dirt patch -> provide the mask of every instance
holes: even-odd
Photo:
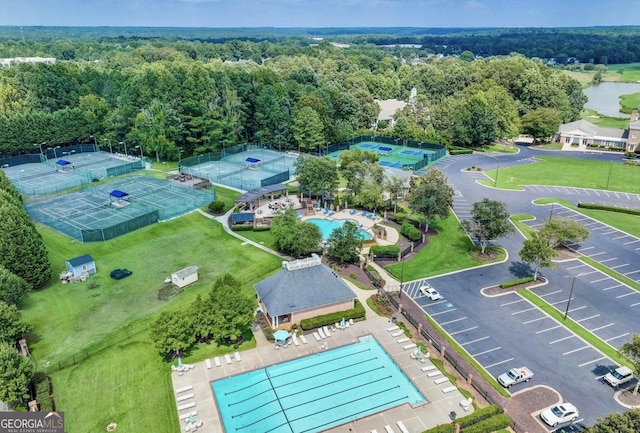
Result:
[[[556,261],[564,261],[568,260],[577,259],[582,256],[580,254],[574,251],[564,247],[561,247],[556,249],[558,256],[553,259],[554,263]]]
[[[469,250],[467,251],[469,255],[481,261],[486,262],[492,261],[496,260],[499,256],[499,253],[496,251],[491,249],[487,249],[484,254],[480,251],[482,250]]]
[[[353,281],[365,287],[376,291],[377,289],[366,274],[363,269],[360,268],[359,265],[347,263],[342,263],[335,261],[329,260],[325,257],[322,262],[329,266],[341,277]]]
[[[640,392],[634,395],[633,390],[624,391],[619,394],[617,398],[621,403],[627,406],[636,407],[640,407]]]

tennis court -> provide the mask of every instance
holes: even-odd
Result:
[[[82,172],[91,179],[97,178],[98,179],[115,176],[127,173],[134,169],[141,169],[145,168],[145,161],[137,156],[128,155],[128,156],[106,152],[75,152],[72,150],[64,153],[57,158],[49,159],[46,164],[57,167],[60,166],[61,161],[69,162],[73,169]],[[131,169],[127,171],[123,168],[131,166]]]
[[[106,184],[25,205],[27,211],[34,220],[74,239],[81,242],[105,241],[155,223],[185,214],[214,200],[215,193],[196,190],[163,180],[140,176],[133,176]],[[116,198],[111,194],[115,191],[126,192],[126,198]]]
[[[298,155],[278,152],[268,148],[252,147],[248,145],[240,145],[221,153],[211,153],[183,160],[180,167],[180,172],[207,179],[211,182],[230,186],[244,190],[250,190],[259,188],[263,186],[288,180],[290,175],[294,170],[294,164]]]
[[[364,151],[375,153],[379,158],[379,165],[386,167],[398,169],[402,169],[408,166],[411,168],[417,163],[427,159],[429,163],[436,161],[437,151],[430,149],[420,149],[384,143],[368,142],[361,142],[351,145],[350,149],[358,148]],[[329,154],[328,156],[335,159],[339,159],[339,155],[345,150],[340,150]]]

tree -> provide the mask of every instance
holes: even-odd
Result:
[[[297,217],[295,210],[291,209],[287,209],[284,214],[276,215],[271,226],[271,231],[275,239],[276,246],[278,251],[298,257],[304,256],[317,251],[322,240],[322,235],[318,227],[314,224],[300,221]]]
[[[453,204],[453,190],[447,183],[446,176],[437,168],[432,168],[423,176],[411,179],[411,185],[408,197],[409,207],[414,211],[424,216],[426,221],[425,231],[428,231],[429,223],[436,217],[443,219],[447,217]]]
[[[306,106],[294,113],[293,120],[293,125],[294,139],[298,142],[300,150],[304,150],[308,152],[317,151],[320,153],[320,147],[325,144],[325,138],[323,132],[323,125],[319,115],[313,108]]]
[[[550,248],[557,248],[566,243],[578,243],[584,241],[589,235],[589,231],[579,223],[570,219],[555,217],[549,220],[540,230],[541,234],[547,238]]]
[[[633,365],[633,369],[636,375],[640,375],[640,334],[634,334],[632,337],[632,341],[624,344],[619,348],[619,353],[623,356],[627,358],[631,361]],[[640,386],[640,381],[637,381],[633,393],[637,395],[638,389]]]
[[[613,412],[606,417],[600,419],[593,425],[587,428],[583,433],[636,433],[640,431],[640,409],[637,408],[628,410],[622,413]]]
[[[23,279],[17,276],[2,266],[0,264],[0,300],[9,305],[15,304],[19,306],[26,296],[31,290],[31,286]]]
[[[361,191],[364,183],[367,178],[372,177],[381,182],[383,177],[383,169],[378,163],[379,157],[370,151],[363,151],[358,148],[351,150],[346,150],[340,154],[340,162],[339,171],[342,176],[347,182],[347,187],[350,191],[352,195],[358,195]]]
[[[545,107],[541,107],[527,113],[522,116],[522,132],[531,136],[537,141],[547,140],[556,133],[561,122],[560,114],[554,109]]]
[[[389,194],[394,207],[394,212],[398,211],[397,210],[397,206],[399,198],[403,196],[405,189],[405,179],[398,176],[393,175],[385,179],[384,187]]]
[[[256,307],[256,301],[248,296],[241,289],[241,283],[232,275],[228,273],[217,278],[210,293],[210,301],[213,307],[212,309],[214,329],[214,337],[220,343],[233,344],[249,329],[254,320],[254,315]]]
[[[23,337],[24,334],[29,331],[30,326],[22,320],[21,314],[15,305],[9,305],[0,302],[0,342],[5,342],[10,344],[14,344],[18,340]]]
[[[537,280],[539,269],[543,267],[553,268],[556,265],[550,260],[558,255],[557,251],[549,246],[549,240],[542,234],[538,232],[534,232],[529,239],[525,239],[522,250],[518,253],[524,262],[534,265],[534,280]]]
[[[187,350],[195,341],[195,336],[193,322],[188,315],[186,315],[179,311],[163,311],[155,322],[151,325],[151,337],[158,352],[164,357],[171,355],[178,357],[183,352]]]
[[[360,253],[362,248],[363,240],[360,235],[358,226],[354,223],[350,221],[346,221],[342,226],[335,229],[331,234],[328,240],[329,248],[328,246],[327,255],[332,258],[338,259],[342,262],[349,262],[351,263],[359,261]]]
[[[358,197],[358,203],[365,208],[370,210],[377,211],[384,203],[382,195],[383,193],[383,184],[373,179],[367,179],[364,183],[361,191]]]
[[[28,386],[33,375],[33,365],[29,359],[18,353],[13,345],[3,342],[0,345],[0,400],[9,403],[17,402],[24,398],[28,397]]]
[[[297,159],[295,163],[295,174],[302,190],[319,196],[324,197],[335,190],[338,185],[339,179],[337,167],[335,161],[325,157],[306,157],[302,156]]]
[[[477,239],[481,246],[481,253],[484,254],[489,241],[502,237],[514,232],[514,228],[509,221],[509,213],[505,204],[501,202],[485,198],[478,202],[474,203],[471,215],[471,220],[463,220],[462,225],[469,234]]]

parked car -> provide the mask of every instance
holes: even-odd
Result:
[[[535,375],[530,369],[525,366],[517,368],[513,368],[502,374],[498,377],[498,381],[503,387],[508,388],[513,385],[523,382],[527,382]]]
[[[616,387],[628,382],[634,378],[632,370],[625,366],[621,366],[611,371],[606,375],[604,376],[603,380],[611,386]]]
[[[116,280],[120,280],[129,276],[132,275],[132,272],[126,269],[116,269],[112,271],[111,270],[110,277]]]
[[[578,409],[572,403],[562,403],[548,408],[542,411],[540,415],[543,421],[550,426],[554,427],[561,423],[572,421],[573,422],[578,419],[579,415]]]
[[[575,423],[562,427],[561,427],[553,431],[552,433],[576,433],[583,432],[587,427],[585,424],[581,423]]]
[[[436,290],[432,287],[428,286],[423,286],[419,288],[419,292],[433,301],[443,299],[443,296]]]

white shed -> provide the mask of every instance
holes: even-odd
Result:
[[[178,287],[182,288],[198,280],[198,276],[197,272],[198,268],[197,266],[189,266],[189,267],[182,269],[171,274],[171,282]]]

